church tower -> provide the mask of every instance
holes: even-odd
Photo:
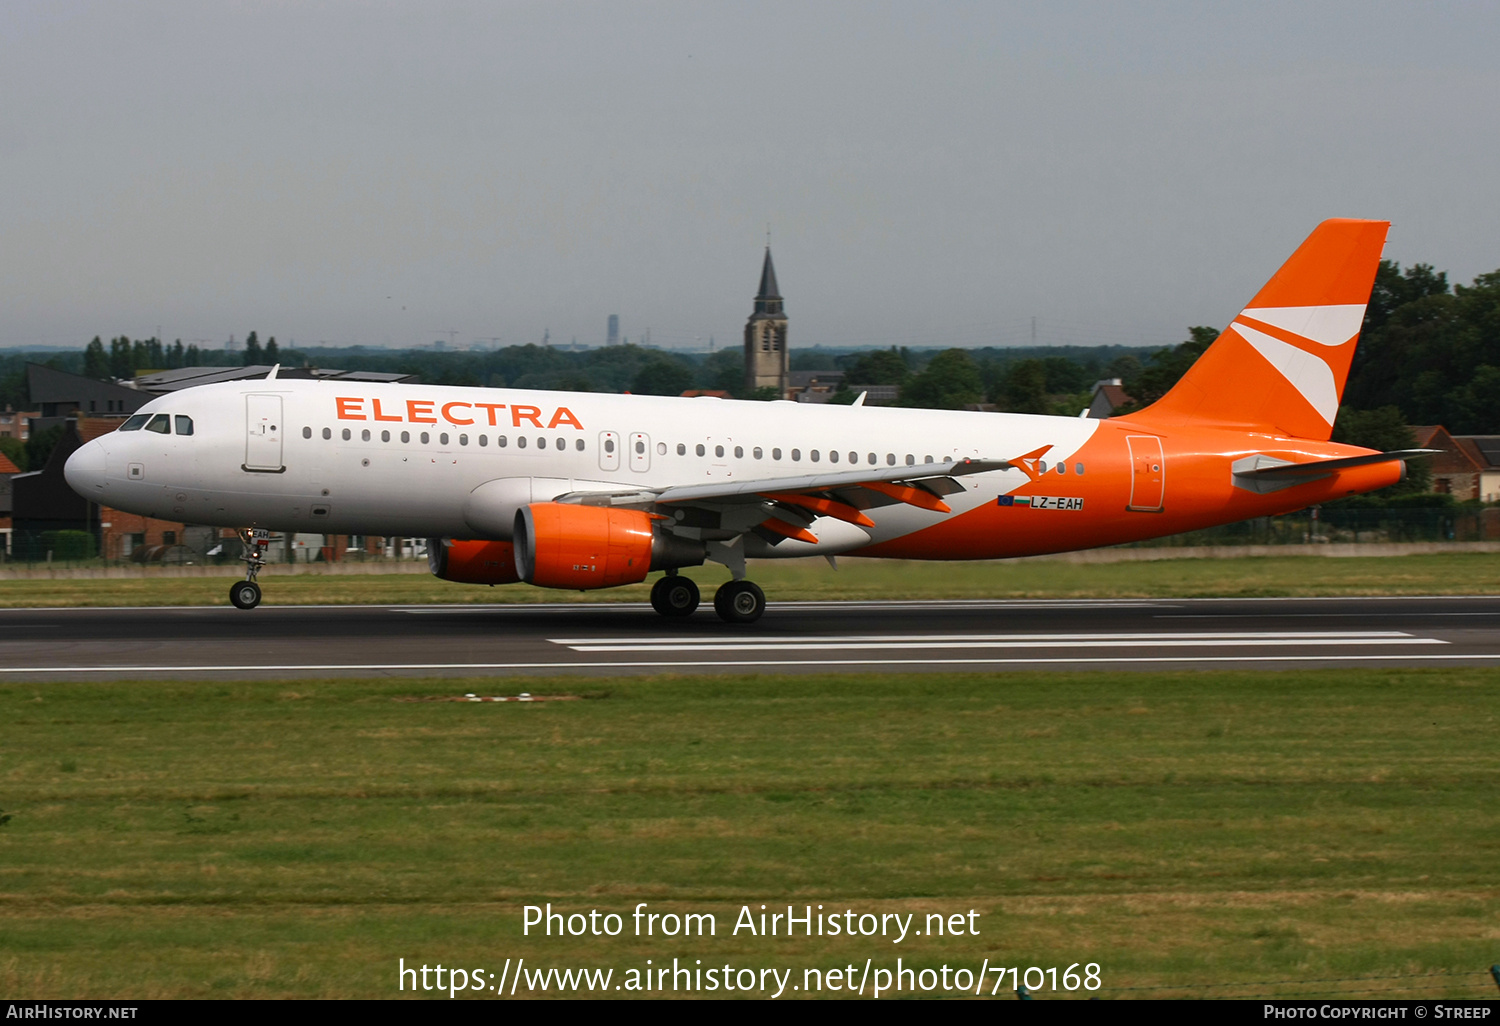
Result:
[[[778,398],[786,398],[789,372],[789,355],[787,347],[787,322],[770,252],[767,245],[759,290],[754,302],[754,310],[745,327],[745,361],[747,390],[774,386]]]

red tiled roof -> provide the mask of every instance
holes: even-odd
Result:
[[[0,474],[13,474],[20,473],[19,468],[6,456],[0,452]]]

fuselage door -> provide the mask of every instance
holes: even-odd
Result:
[[[283,429],[283,399],[280,395],[248,394],[246,400],[247,435],[244,470],[258,472],[280,472],[284,469],[282,439]]]
[[[1164,457],[1160,438],[1155,436],[1127,436],[1127,443],[1130,451],[1132,468],[1130,497],[1128,509],[1133,511],[1162,512],[1164,499]]]
[[[629,437],[630,467],[632,471],[640,472],[649,471],[651,459],[649,435],[635,431]]]

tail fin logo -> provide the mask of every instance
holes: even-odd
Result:
[[[1330,438],[1387,232],[1388,221],[1333,219],[1321,223],[1169,392],[1136,418],[1142,423],[1184,421],[1223,424],[1317,440]]]
[[[1231,329],[1247,342],[1281,374],[1331,427],[1339,407],[1339,388],[1332,368],[1321,354],[1273,335],[1270,331],[1289,336],[1297,342],[1335,349],[1353,342],[1362,324],[1365,308],[1364,303],[1320,306],[1247,308],[1236,319]]]

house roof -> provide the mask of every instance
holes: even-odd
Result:
[[[165,394],[200,385],[231,381],[263,379],[270,373],[273,365],[258,364],[238,367],[205,366],[182,368],[139,375],[135,380],[135,388],[154,394]],[[415,376],[410,374],[368,371],[349,371],[325,368],[283,368],[277,371],[280,379],[307,379],[395,383],[411,381]]]
[[[1439,474],[1470,473],[1483,469],[1482,455],[1477,450],[1460,442],[1440,425],[1421,425],[1410,428],[1417,448],[1439,449],[1440,453],[1429,458],[1428,465],[1433,472]]]
[[[16,474],[20,472],[19,468],[6,456],[0,452],[0,474]]]
[[[26,367],[29,397],[33,404],[75,403],[95,399],[124,400],[126,409],[133,409],[149,400],[134,389],[108,381],[103,381],[55,369],[42,364],[28,363]]]
[[[1454,440],[1481,470],[1500,470],[1500,435],[1462,435],[1452,436]]]

